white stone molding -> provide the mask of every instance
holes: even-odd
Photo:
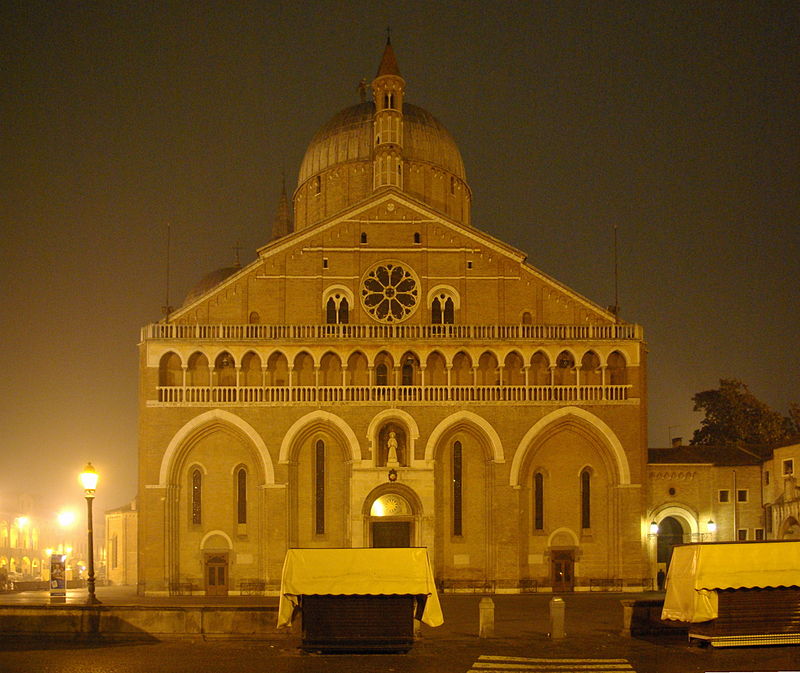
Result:
[[[229,550],[232,550],[233,546],[232,541],[228,534],[222,530],[213,530],[206,533],[201,540],[199,545],[199,549],[202,550],[205,548],[205,544],[207,540],[216,535],[226,540]]]
[[[269,452],[262,438],[252,426],[235,414],[221,409],[213,409],[191,419],[174,435],[162,457],[159,475],[159,487],[166,487],[178,456],[191,438],[215,425],[227,426],[235,430],[251,442],[260,458],[266,484],[274,484],[274,468]]]
[[[472,412],[462,410],[449,415],[438,424],[430,435],[425,450],[425,461],[433,461],[435,457],[435,451],[445,433],[462,424],[470,425],[479,430],[487,442],[491,458],[495,463],[504,463],[505,459],[501,440],[496,430],[487,420]]]
[[[300,435],[315,426],[321,426],[325,428],[333,428],[343,436],[345,447],[349,452],[351,462],[357,462],[361,460],[361,449],[355,434],[347,422],[340,417],[332,413],[320,410],[316,410],[301,417],[285,433],[280,449],[278,463],[287,464],[291,461],[292,450]]]
[[[557,423],[572,419],[590,427],[602,439],[614,458],[618,470],[619,485],[630,484],[630,470],[626,455],[621,443],[614,432],[605,422],[595,415],[579,407],[569,406],[558,409],[543,417],[532,426],[521,440],[514,454],[510,474],[510,486],[515,487],[520,486],[520,473],[528,452],[536,439],[547,428]]]

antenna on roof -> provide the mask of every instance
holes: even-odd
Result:
[[[387,45],[391,44],[391,30],[390,26],[387,26],[386,30],[387,36]]]
[[[167,222],[166,260],[166,280],[165,299],[165,303],[162,307],[162,312],[165,317],[165,322],[168,322],[170,315],[174,308],[170,304],[169,290],[170,278],[170,224]]]
[[[609,307],[609,311],[615,315],[615,322],[619,322],[619,312],[620,308],[619,301],[618,278],[618,262],[617,225],[615,223],[613,227],[614,239],[613,255],[614,275],[614,304]]]
[[[235,257],[235,265],[238,269],[239,268],[241,267],[240,258],[240,249],[241,249],[238,239],[235,246],[234,245]]]

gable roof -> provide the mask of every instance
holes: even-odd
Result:
[[[736,446],[729,446],[683,445],[678,447],[657,449],[648,449],[648,464],[710,464],[716,466],[736,466],[759,465],[764,459],[749,451]]]

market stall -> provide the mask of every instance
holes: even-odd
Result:
[[[675,546],[668,573],[662,619],[690,622],[689,638],[706,641],[716,646],[800,643],[800,541],[783,541],[690,544]]]
[[[333,650],[378,650],[407,651],[413,644],[415,618],[430,626],[438,626],[444,623],[426,548],[366,548],[362,549],[294,549],[288,550],[283,568],[278,619],[278,627],[289,626],[298,612],[302,619],[302,647],[306,649]]]

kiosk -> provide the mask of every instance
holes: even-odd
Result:
[[[415,618],[433,627],[443,624],[443,617],[426,549],[422,548],[367,548],[363,549],[293,549],[288,551],[283,568],[277,627],[289,626],[298,612],[302,617],[302,649],[328,651],[407,651],[413,646]]]
[[[800,643],[800,540],[783,541],[687,544],[675,546],[668,573],[662,619],[689,622],[689,639],[707,642],[715,646],[723,646]]]

